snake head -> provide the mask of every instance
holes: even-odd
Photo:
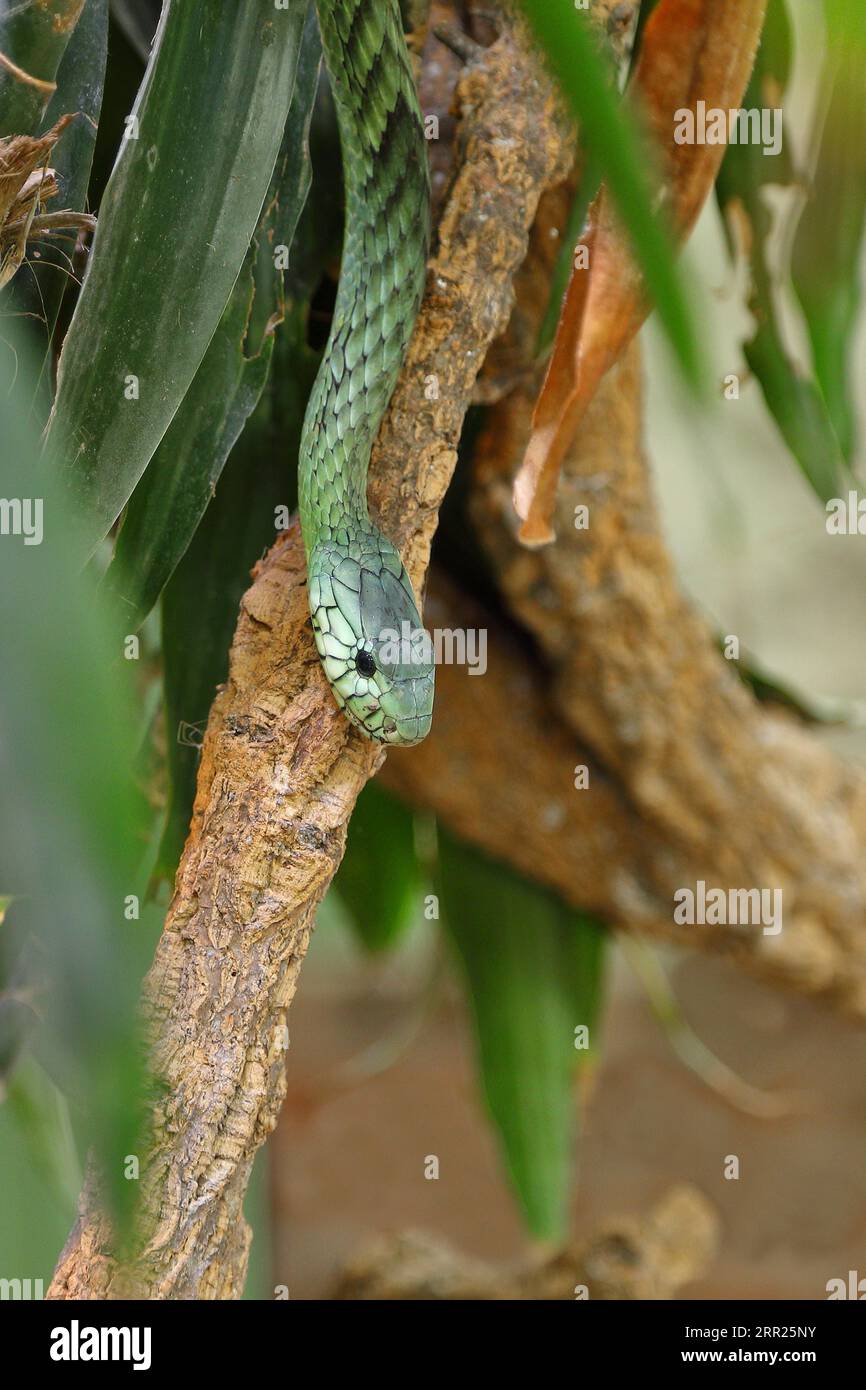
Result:
[[[330,541],[313,549],[309,566],[309,598],[316,644],[337,703],[359,730],[371,739],[388,744],[412,745],[424,739],[431,725],[434,688],[434,666],[430,638],[422,627],[412,587],[395,547],[377,532],[368,533],[347,546]]]

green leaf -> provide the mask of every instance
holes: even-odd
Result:
[[[43,119],[43,130],[50,129],[63,114],[74,113],[78,118],[64,133],[54,150],[51,161],[60,181],[59,199],[63,207],[84,211],[104,87],[107,50],[108,12],[107,0],[85,0],[85,6],[68,46],[59,70],[57,90]]]
[[[0,1108],[0,1165],[6,1197],[0,1229],[0,1266],[4,1277],[21,1277],[24,1284],[30,1279],[31,1296],[38,1299],[47,1288],[59,1252],[75,1219],[80,1183],[80,1167],[70,1131],[68,1109],[54,1086],[32,1058],[25,1058],[16,1070]]]
[[[307,0],[293,0],[288,9],[276,9],[271,0],[248,0],[242,5],[225,5],[222,0],[173,0],[164,8],[145,78],[130,119],[131,124],[104,195],[90,265],[62,354],[48,438],[62,459],[65,480],[81,518],[73,541],[85,559],[118,517],[182,402],[225,308],[247,251],[271,178],[292,95]]]
[[[188,546],[212,495],[226,460],[263,390],[270,364],[273,339],[269,336],[254,356],[246,357],[244,347],[254,292],[252,269],[257,250],[253,247],[192,384],[150,464],[130,500],[104,583],[117,603],[120,620],[126,632],[135,632],[149,613]]]
[[[316,196],[306,202],[297,230],[280,222],[279,207],[293,206],[292,183],[299,171],[285,167],[286,191],[279,196],[274,237],[293,248],[284,284],[283,321],[275,332],[272,368],[260,401],[230,455],[211,502],[189,548],[162,594],[162,619],[169,800],[155,878],[173,880],[191,818],[198,764],[196,741],[201,737],[217,685],[227,677],[229,648],[252,565],[274,540],[275,508],[293,509],[296,504],[296,462],[306,402],[320,359],[307,343],[310,299],[325,264],[338,246],[342,221],[339,200],[339,144],[333,113],[326,102],[316,107],[310,137]],[[275,268],[270,257],[258,257],[256,265],[257,286],[252,322],[263,322],[271,312]]]
[[[16,899],[11,912],[32,943],[32,957],[49,976],[38,1006],[43,1025],[34,1042],[45,1065],[73,1099],[76,1113],[106,1170],[108,1195],[121,1213],[130,1209],[132,1185],[123,1180],[122,1156],[135,1150],[141,1123],[141,1061],[137,1012],[138,988],[152,948],[141,922],[128,917],[130,898],[143,896],[144,854],[152,816],[133,774],[136,706],[133,663],[123,661],[89,577],[79,572],[69,548],[69,517],[48,461],[37,467],[38,442],[26,425],[33,378],[24,349],[11,353],[7,345],[0,360],[0,436],[4,441],[4,498],[32,504],[0,545],[0,628],[15,659],[5,663],[0,691],[0,808],[5,831],[0,843],[0,882]]]
[[[815,163],[815,170],[792,250],[792,279],[805,316],[811,341],[815,373],[845,460],[850,464],[856,447],[856,415],[852,403],[851,344],[860,302],[860,255],[866,218],[866,142],[863,138],[864,73],[866,69],[866,7],[861,0],[826,0],[828,49],[822,82],[829,99]]]
[[[210,500],[228,456],[261,395],[270,367],[274,331],[283,314],[282,274],[273,266],[276,247],[290,254],[295,230],[310,187],[309,128],[320,66],[321,48],[314,10],[311,5],[301,47],[297,76],[276,177],[243,269],[192,384],[129,503],[105,582],[119,604],[119,615],[125,632],[135,632],[151,609],[188,546]],[[262,335],[253,355],[249,355],[250,319],[255,300]]]
[[[6,1097],[10,1112],[29,1149],[31,1160],[43,1183],[73,1210],[80,1190],[82,1177],[67,1105],[64,1097],[46,1073],[32,1057],[27,1057],[16,1069],[7,1087]]]
[[[575,8],[572,0],[522,0],[530,23],[579,123],[583,143],[610,190],[632,241],[632,248],[673,349],[688,382],[697,389],[701,382],[701,360],[693,317],[684,290],[671,236],[653,207],[652,194],[645,167],[646,157],[639,137],[612,84],[606,63],[598,49],[585,16]]]
[[[769,409],[792,454],[817,495],[824,501],[839,495],[845,476],[845,461],[820,387],[797,367],[787,349],[776,311],[776,283],[767,258],[767,245],[773,229],[773,216],[765,196],[768,185],[793,183],[798,179],[785,149],[775,157],[767,157],[759,144],[730,145],[717,178],[717,198],[728,220],[728,239],[732,254],[735,249],[733,231],[745,216],[749,227],[746,235],[751,279],[749,306],[756,324],[752,338],[743,345],[744,357],[759,383]],[[759,51],[743,104],[746,109],[777,106],[788,79],[791,63],[790,26],[783,0],[771,0]]]
[[[418,917],[423,897],[423,882],[416,855],[413,813],[406,807],[371,781],[362,791],[351,818],[345,855],[333,883],[333,888],[346,908],[359,939],[367,950],[374,953],[392,948]]]
[[[573,1084],[575,1068],[588,1054],[576,1048],[577,1029],[585,1026],[594,1047],[602,982],[604,932],[595,920],[575,912],[546,890],[452,838],[439,827],[442,916],[463,964],[476,1029],[479,1064],[485,1097],[503,1149],[508,1171],[530,1229],[539,1237],[560,1239],[565,1233],[573,1172],[575,1137]]]
[[[87,0],[60,66],[57,89],[42,122],[41,134],[52,127],[65,113],[76,113],[76,119],[65,129],[52,154],[51,163],[58,177],[59,191],[54,207],[84,212],[102,100],[106,63],[108,23],[108,0]],[[12,283],[14,311],[27,315],[36,337],[43,361],[39,384],[39,420],[43,424],[50,408],[51,379],[49,346],[63,297],[71,278],[71,260],[77,233],[72,229],[37,239],[38,259],[31,253]]]
[[[584,1050],[575,1048],[574,1062],[579,1066],[598,1057],[598,1034],[603,998],[604,981],[609,935],[606,926],[590,914],[577,912],[560,903],[562,926],[560,935],[563,967],[562,977],[575,1026],[584,1025],[588,1033],[588,1047]]]
[[[34,1011],[31,1004],[10,991],[0,992],[0,1099],[5,1091],[7,1078],[14,1069],[17,1059],[36,1020]]]
[[[198,750],[217,685],[227,677],[229,651],[242,595],[248,586],[251,567],[274,540],[276,507],[291,511],[296,504],[294,471],[287,471],[286,460],[297,452],[306,401],[318,361],[302,342],[287,336],[290,326],[301,332],[302,319],[294,308],[289,310],[284,331],[279,329],[274,346],[274,370],[261,399],[230,456],[201,524],[162,595],[164,690],[169,780],[169,805],[155,873],[157,879],[173,880],[190,822],[198,767]]]
[[[268,389],[230,456],[211,501],[190,545],[163,592],[161,603],[165,714],[169,793],[165,824],[154,873],[155,880],[172,882],[188,831],[194,798],[201,741],[217,685],[227,677],[229,651],[242,595],[249,584],[250,569],[274,537],[274,507],[293,504],[291,481],[287,479],[284,458],[272,431],[272,401]]]
[[[312,183],[311,130],[322,64],[321,40],[315,6],[310,0],[301,40],[294,91],[286,123],[271,196],[270,218],[265,220],[266,232],[271,248],[283,247],[291,254],[300,221],[305,208]],[[282,279],[272,260],[263,263],[268,281],[283,291]],[[292,267],[292,283],[296,295],[301,282],[296,267],[298,257],[289,255],[289,262]]]
[[[40,0],[39,4],[23,3],[7,3],[0,15],[0,51],[21,71],[37,81],[28,82],[4,65],[0,65],[0,137],[36,133],[51,96],[60,63],[80,15],[84,0]]]
[[[759,322],[754,337],[742,347],[747,363],[759,382],[768,407],[786,443],[818,497],[824,502],[839,496],[844,486],[845,467],[839,444],[822,394],[813,382],[800,374],[788,355],[774,316]]]

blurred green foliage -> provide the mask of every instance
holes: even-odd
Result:
[[[826,0],[827,44],[822,83],[822,96],[826,111],[821,132],[813,142],[811,179],[792,250],[792,276],[809,332],[815,374],[834,431],[848,466],[852,464],[857,444],[851,366],[852,337],[861,300],[860,268],[866,205],[866,139],[864,135],[864,94],[866,90],[866,7],[861,0]]]
[[[770,246],[776,220],[766,193],[771,186],[792,186],[799,182],[788,139],[784,139],[781,152],[768,158],[760,144],[744,143],[729,146],[717,182],[717,196],[725,217],[731,254],[736,255],[738,238],[745,244],[750,276],[749,304],[754,320],[754,334],[742,345],[745,359],[759,382],[767,404],[793,456],[822,502],[838,495],[845,482],[845,462],[827,405],[819,384],[796,365],[781,327],[778,300],[786,281],[787,267],[773,268]],[[785,0],[771,0],[754,70],[742,104],[747,109],[778,108],[783,98],[789,79],[792,60],[792,34]]]
[[[371,952],[383,951],[397,944],[416,919],[424,893],[424,875],[416,849],[415,818],[412,812],[372,781],[362,791],[352,816],[346,852],[334,880],[333,890],[341,900],[362,943]]]
[[[2,925],[3,978],[21,983],[23,963],[38,1024],[28,1040],[49,1073],[70,1096],[72,1119],[94,1146],[105,1168],[109,1194],[122,1216],[133,1195],[123,1175],[123,1156],[141,1152],[141,1064],[136,1008],[141,978],[153,948],[142,910],[152,814],[134,774],[135,730],[134,661],[125,661],[89,575],[78,573],[69,545],[68,512],[50,459],[39,460],[37,442],[28,420],[35,370],[23,347],[7,342],[0,349],[0,433],[5,445],[3,489],[7,498],[29,500],[41,519],[39,543],[26,544],[26,534],[7,535],[0,549],[0,626],[14,659],[5,663],[0,698],[0,793],[4,830],[0,845],[0,880],[13,900]]]

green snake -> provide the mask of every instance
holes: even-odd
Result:
[[[430,223],[429,179],[422,122],[396,0],[316,0],[323,50],[339,123],[345,183],[345,227],[340,278],[329,340],[306,409],[299,457],[299,509],[307,559],[310,609],[317,648],[334,697],[351,722],[369,738],[387,744],[414,744],[426,736],[432,717],[434,669],[416,600],[398,551],[370,520],[366,501],[367,473],[372,446],[403,362],[423,292]]]

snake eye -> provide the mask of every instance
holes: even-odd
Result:
[[[362,675],[366,677],[372,677],[376,672],[376,664],[373,655],[368,651],[363,649],[358,651],[355,660],[356,670]]]

